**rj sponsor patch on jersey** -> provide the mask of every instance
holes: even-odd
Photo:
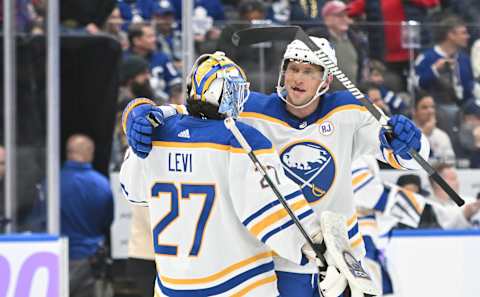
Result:
[[[331,135],[333,133],[334,129],[333,123],[332,123],[329,121],[324,121],[324,122],[320,124],[319,129],[321,134],[325,136]]]
[[[328,191],[332,185],[335,178],[335,161],[333,156],[325,147],[318,143],[311,141],[295,142],[287,145],[282,151],[280,157],[287,176],[294,181],[301,187],[304,194],[309,202],[313,202],[322,198]]]

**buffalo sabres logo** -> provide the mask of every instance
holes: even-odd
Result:
[[[310,203],[318,200],[323,197],[330,188],[333,183],[335,176],[335,162],[333,157],[327,149],[318,143],[309,141],[297,142],[286,146],[282,151],[281,156],[281,160],[287,176],[300,185],[305,196]]]

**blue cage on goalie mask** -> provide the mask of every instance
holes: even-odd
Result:
[[[243,70],[222,52],[216,52],[213,54],[206,54],[199,57],[196,61],[189,76],[189,98],[203,103],[208,103],[218,107],[218,113],[230,117],[237,118],[243,109],[243,106],[248,98],[249,94],[249,83]]]

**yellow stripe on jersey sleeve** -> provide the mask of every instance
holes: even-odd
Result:
[[[357,215],[355,213],[351,218],[347,220],[347,228],[350,229],[351,229],[352,226],[356,223],[357,219]]]
[[[256,236],[270,226],[286,217],[288,214],[286,210],[282,207],[282,208],[272,213],[265,218],[260,221],[250,228],[250,232],[254,235]],[[303,199],[296,202],[291,205],[291,211],[295,211],[304,207],[308,205],[308,202],[304,199]]]
[[[354,187],[365,180],[366,178],[367,177],[371,175],[369,172],[365,172],[361,174],[360,174],[354,178],[352,180],[352,186],[354,186]]]

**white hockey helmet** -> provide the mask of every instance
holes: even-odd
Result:
[[[188,78],[188,95],[190,100],[197,101],[201,103],[208,103],[214,106],[218,106],[218,113],[227,116],[236,118],[243,109],[244,104],[248,98],[249,94],[249,83],[243,70],[222,52],[216,52],[213,54],[205,54],[200,56],[195,62],[191,72]]]
[[[283,57],[277,85],[277,93],[281,99],[294,108],[302,108],[307,106],[313,102],[317,98],[328,91],[330,84],[333,79],[333,75],[312,50],[303,42],[299,40],[294,40],[288,45]],[[323,74],[322,79],[318,87],[315,95],[306,103],[300,106],[294,105],[286,100],[286,92],[284,82],[284,77],[287,66],[290,61],[305,63],[308,63],[321,66],[323,69]],[[310,36],[311,40],[337,65],[337,61],[335,51],[332,47],[327,39]]]

